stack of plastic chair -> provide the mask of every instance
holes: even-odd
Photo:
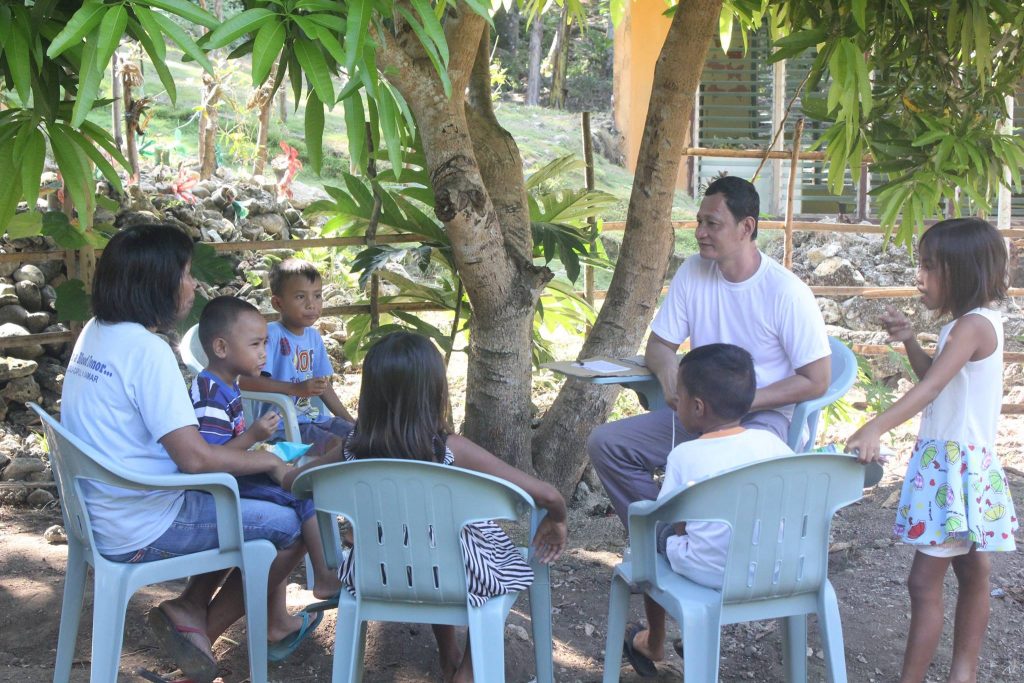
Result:
[[[54,677],[55,682],[69,681],[82,607],[88,569],[92,565],[94,576],[93,628],[90,681],[114,683],[117,679],[127,605],[132,595],[141,587],[194,575],[236,567],[240,568],[243,577],[251,680],[260,683],[267,681],[267,600],[269,568],[276,555],[274,545],[267,540],[244,541],[237,488],[234,478],[222,473],[201,474],[143,475],[127,471],[77,438],[35,403],[31,407],[42,419],[51,463],[60,492],[62,513],[68,540],[68,558]],[[81,493],[82,481],[92,481],[129,489],[148,490],[202,490],[214,495],[219,543],[217,548],[178,557],[137,564],[110,562],[97,551],[88,510]]]
[[[817,614],[829,682],[839,683],[847,681],[841,621],[836,594],[827,576],[829,529],[835,511],[860,499],[865,470],[853,457],[833,454],[801,454],[762,461],[699,481],[662,500],[635,502],[629,507],[629,547],[625,560],[614,569],[610,595],[604,683],[615,683],[619,678],[631,583],[662,606],[681,625],[685,683],[712,683],[718,680],[721,626],[732,623],[778,618],[785,620],[783,655],[787,681],[806,681],[806,614]],[[659,522],[672,523],[685,520],[718,521],[729,524],[732,531],[721,591],[702,586],[673,571],[664,555],[656,552],[656,527]]]
[[[529,495],[518,487],[500,479],[451,466],[423,462],[388,459],[371,459],[322,466],[300,474],[292,487],[295,494],[312,496],[323,532],[338,513],[351,520],[354,533],[354,567],[355,597],[343,589],[340,596],[332,681],[337,682],[361,681],[367,621],[389,621],[469,626],[474,676],[479,683],[504,682],[504,622],[518,594],[496,596],[478,608],[469,604],[460,532],[468,522],[514,518],[531,511],[531,537],[542,518]],[[530,559],[535,579],[529,591],[538,683],[553,681],[550,589],[547,566]]]

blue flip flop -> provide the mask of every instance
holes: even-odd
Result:
[[[317,628],[323,617],[323,611],[314,613],[301,611],[302,626],[296,631],[277,642],[269,644],[267,651],[269,662],[280,662],[286,659],[296,651],[309,634]]]

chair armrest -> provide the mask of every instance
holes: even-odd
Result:
[[[656,536],[657,524],[660,520],[658,513],[660,508],[659,501],[645,500],[631,503],[628,510],[629,549],[631,559],[633,580],[638,583],[647,582],[653,583],[656,577],[656,568],[655,561],[657,550],[657,541]]]
[[[299,432],[297,414],[292,397],[281,393],[246,391],[241,391],[242,399],[271,404],[280,411],[283,422],[286,441],[297,443],[301,443],[301,436]]]

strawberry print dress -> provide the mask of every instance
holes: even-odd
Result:
[[[1000,312],[987,308],[975,308],[964,315],[981,315],[995,327],[997,349],[985,359],[966,363],[922,414],[920,429],[903,487],[893,533],[908,545],[939,545],[949,541],[969,541],[976,544],[979,551],[1013,551],[1018,524],[1007,480],[994,447],[1002,396],[1003,329]],[[955,321],[943,326],[939,336],[938,351],[942,350]]]

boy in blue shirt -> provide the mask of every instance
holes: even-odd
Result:
[[[267,324],[256,308],[243,300],[223,296],[212,299],[203,310],[199,323],[199,337],[208,359],[207,366],[192,382],[191,397],[201,436],[209,443],[247,450],[272,436],[281,420],[275,412],[267,412],[247,428],[244,416],[238,379],[260,375],[267,356]],[[240,497],[262,500],[293,508],[301,523],[302,539],[310,555],[314,572],[313,596],[323,600],[337,594],[341,586],[339,578],[327,566],[312,500],[297,498],[266,474],[236,476]],[[289,467],[282,462],[278,480]]]
[[[240,386],[243,390],[280,393],[294,397],[302,441],[312,445],[309,455],[316,456],[331,455],[339,458],[344,437],[352,430],[354,420],[336,394],[331,383],[332,367],[319,331],[312,327],[321,316],[323,287],[321,275],[313,264],[299,259],[287,259],[275,265],[270,273],[271,304],[282,318],[268,325],[266,369],[260,376],[240,377]],[[310,400],[318,396],[334,417],[322,410],[319,404]],[[283,437],[283,430],[279,427],[277,437]]]

